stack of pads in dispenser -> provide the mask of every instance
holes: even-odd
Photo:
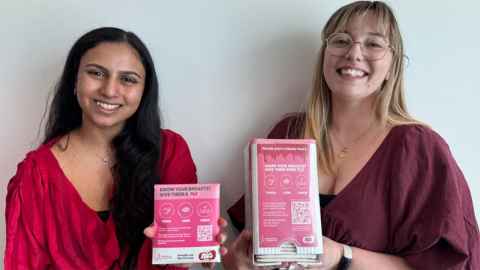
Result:
[[[254,139],[248,145],[245,152],[246,184],[246,211],[247,227],[253,231],[253,265],[258,266],[269,266],[282,268],[286,266],[298,265],[306,267],[320,264],[323,252],[319,201],[316,144],[314,140],[268,139]]]

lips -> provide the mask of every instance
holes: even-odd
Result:
[[[365,71],[361,69],[349,67],[343,67],[345,68],[341,68],[337,69],[337,73],[342,76],[346,76],[356,78],[362,78],[368,75],[369,74]]]
[[[103,110],[108,111],[114,111],[121,107],[121,105],[98,100],[95,100],[95,104]]]

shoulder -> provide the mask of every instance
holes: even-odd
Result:
[[[17,170],[15,174],[11,179],[8,185],[8,192],[10,193],[18,189],[33,190],[37,191],[41,189],[46,186],[45,182],[48,178],[48,172],[53,166],[53,162],[49,148],[49,144],[45,144],[40,146],[36,149],[27,153],[25,157],[17,166]]]
[[[161,160],[165,161],[170,160],[188,157],[188,160],[191,160],[191,153],[187,142],[182,135],[176,132],[169,129],[162,129],[161,134],[161,141],[162,139],[161,146]]]
[[[423,139],[435,141],[444,141],[440,135],[434,130],[430,127],[426,125],[418,124],[406,124],[404,125],[399,125],[392,128],[395,130],[400,134],[409,138],[416,139]]]
[[[271,139],[297,138],[301,136],[303,130],[305,118],[305,113],[291,113],[284,115],[280,121],[276,123],[269,133],[267,137]]]
[[[195,183],[197,182],[196,172],[196,168],[186,141],[180,134],[168,129],[162,129],[162,154],[160,160],[160,175],[162,183],[166,184]]]
[[[397,177],[402,180],[397,183],[412,190],[424,190],[425,194],[429,194],[440,191],[461,189],[460,193],[465,193],[468,189],[464,176],[461,170],[452,154],[448,145],[440,135],[429,127],[422,125],[403,125],[394,127],[391,141],[393,160],[392,166],[396,167],[397,173]]]
[[[403,146],[403,149],[407,149],[413,150],[413,148],[422,152],[430,154],[436,156],[449,155],[451,154],[447,143],[436,131],[429,127],[425,125],[415,124],[411,124],[407,125],[403,125],[395,126],[392,130],[393,136],[393,140],[399,143]]]
[[[52,162],[52,154],[50,150],[50,144],[43,144],[38,147],[38,148],[27,153],[22,161],[18,164],[17,169],[17,173],[34,167],[37,168],[49,168]]]
[[[165,149],[181,149],[185,148],[188,149],[188,144],[184,138],[183,136],[176,132],[169,129],[162,129],[161,132],[162,143],[162,147]]]

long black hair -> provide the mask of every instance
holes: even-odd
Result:
[[[150,225],[153,220],[153,185],[159,181],[157,166],[161,150],[161,127],[158,103],[158,82],[152,58],[145,45],[134,33],[111,27],[101,27],[93,30],[85,34],[75,42],[69,53],[60,79],[55,88],[55,93],[50,108],[45,133],[44,143],[63,135],[80,127],[82,123],[82,111],[74,94],[74,90],[81,58],[87,51],[104,42],[115,42],[126,43],[137,51],[146,72],[144,92],[138,109],[126,122],[122,130],[113,140],[111,144],[114,149],[117,163],[112,169],[114,179],[114,191],[111,203],[111,212],[116,225],[117,236],[122,252],[127,252],[126,259],[121,269],[135,269],[138,255],[145,238],[142,230]]]

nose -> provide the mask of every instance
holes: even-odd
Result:
[[[107,80],[105,82],[103,86],[102,87],[101,94],[105,96],[106,97],[114,97],[118,95],[121,85],[118,83],[114,77],[114,75]]]
[[[353,42],[351,46],[348,50],[346,56],[347,59],[352,60],[359,61],[363,60],[363,55],[362,46],[361,42]]]

